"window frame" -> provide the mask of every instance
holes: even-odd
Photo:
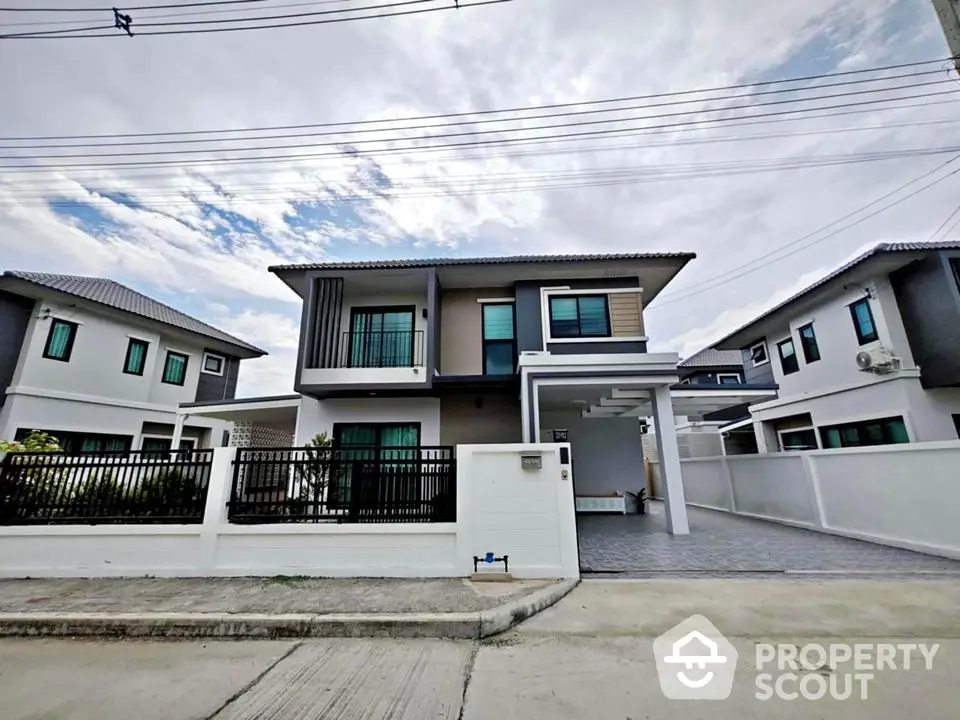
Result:
[[[799,452],[822,449],[821,437],[816,427],[812,426],[791,428],[777,431],[778,442],[779,448],[781,452]],[[783,439],[783,434],[798,433],[801,432],[812,432],[814,439],[815,447],[807,450],[786,450]]]
[[[382,305],[380,306],[352,306],[350,310],[348,336],[349,340],[347,363],[345,367],[363,369],[373,369],[407,367],[417,367],[417,305]],[[390,331],[356,331],[357,317],[392,314],[410,314],[410,330]],[[384,345],[383,340],[385,334],[409,332],[409,364],[383,364]],[[379,346],[374,346],[369,339],[375,335],[380,335]],[[371,357],[377,358],[377,363],[372,363]],[[379,347],[379,353],[374,351],[374,347]],[[362,336],[358,345],[357,335]],[[354,361],[355,356],[359,357],[359,361]]]
[[[859,347],[879,340],[879,336],[869,297],[864,297],[848,305]],[[859,321],[856,312],[856,308],[862,305],[866,307],[872,330],[872,336],[866,336],[862,334]]]
[[[481,302],[481,333],[482,355],[481,365],[482,375],[496,377],[502,374],[492,374],[487,371],[488,349],[489,345],[510,345],[511,349],[512,363],[511,375],[516,374],[517,348],[516,315],[515,301]],[[512,316],[512,336],[511,340],[503,339],[486,339],[485,308],[494,306],[510,306]]]
[[[762,340],[749,346],[749,350],[753,367],[765,365],[770,363],[770,356],[766,341]],[[754,358],[754,350],[759,347],[762,347],[764,359],[760,361],[756,361]]]
[[[547,295],[546,311],[547,315],[547,327],[549,334],[548,342],[557,341],[578,342],[600,340],[614,340],[610,312],[609,293],[587,291],[580,293],[560,293]],[[582,332],[580,303],[580,299],[602,299],[604,307],[604,314],[606,326],[606,334],[601,335],[593,334],[584,335]],[[577,335],[557,335],[554,329],[554,320],[552,312],[554,300],[575,300],[577,311]]]
[[[216,353],[204,351],[202,358],[200,369],[202,373],[221,377],[225,375],[227,360],[226,356]],[[220,367],[219,372],[207,369],[206,365],[208,358],[214,358],[220,360]]]
[[[784,376],[790,375],[800,371],[799,357],[796,351],[796,345],[792,336],[791,336],[776,343],[777,351],[780,362],[781,371]],[[789,343],[793,351],[792,356],[796,366],[794,369],[788,370],[785,365],[785,358],[783,352],[783,346]]]
[[[78,323],[54,317],[50,317],[51,323],[46,338],[42,355],[43,358],[63,362],[69,362],[71,358],[79,325]],[[64,357],[58,357],[50,354],[50,347],[54,332],[57,324],[68,326],[70,334],[68,338]]]
[[[799,327],[797,331],[805,364],[811,364],[821,360],[822,356],[819,350],[819,345],[816,336],[816,332],[814,328],[814,322],[811,321]],[[815,353],[815,357],[811,358],[810,347],[807,340],[812,341],[812,348]],[[811,333],[811,337],[807,338],[803,333],[808,329]]]
[[[161,383],[183,387],[185,384],[189,363],[190,356],[185,353],[168,349],[166,353],[161,375]],[[166,379],[167,373],[167,369],[171,356],[176,356],[184,358],[183,373],[180,382],[170,381]]]
[[[143,376],[145,371],[147,356],[150,344],[148,341],[133,337],[129,338],[124,360],[122,373],[137,376]],[[130,370],[129,367],[132,349],[135,344],[142,345],[144,349],[140,368],[138,372]]]
[[[726,384],[731,385],[735,384],[738,385],[743,384],[742,378],[739,373],[733,372],[719,373],[719,371],[716,375],[716,383],[721,385]],[[737,381],[734,383],[723,383],[721,379],[725,377],[732,377]]]
[[[910,435],[910,430],[903,415],[873,418],[824,425],[817,428],[821,449],[841,449],[851,447],[876,447],[885,445],[910,444],[914,442]],[[866,426],[878,424],[885,442],[877,444],[865,444],[861,443],[854,445],[843,443],[843,430],[855,429],[858,439],[862,439]],[[889,427],[890,424],[899,421],[902,425],[907,439],[906,443],[891,442],[892,434]],[[826,438],[827,432],[837,430],[840,441],[839,447],[829,446]]]

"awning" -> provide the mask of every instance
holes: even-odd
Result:
[[[206,402],[182,403],[178,409],[178,415],[200,416],[235,422],[248,422],[273,425],[284,425],[295,426],[302,397],[298,395],[274,396]]]

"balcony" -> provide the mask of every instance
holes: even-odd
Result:
[[[342,334],[338,359],[337,368],[411,368],[424,366],[424,334],[423,330],[407,331],[374,331],[355,332],[347,331]]]

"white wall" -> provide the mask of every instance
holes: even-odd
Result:
[[[301,445],[308,441],[316,434],[322,432],[332,435],[334,423],[420,423],[420,444],[430,446],[440,445],[440,401],[436,398],[380,398],[374,397],[319,400],[305,395],[302,399],[298,415],[295,445]]]
[[[540,426],[543,440],[549,442],[544,435],[545,431],[559,428],[568,430],[568,439],[572,448],[572,459],[575,482],[575,494],[580,495],[608,495],[616,491],[637,492],[645,487],[642,442],[639,423],[637,417],[621,418],[583,418],[578,410],[566,411],[546,410],[540,412]]]

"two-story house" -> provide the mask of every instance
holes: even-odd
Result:
[[[777,399],[750,406],[758,452],[844,447],[957,439],[960,432],[960,243],[889,243],[878,245],[714,344],[721,350],[742,350],[747,380],[775,383],[780,387]]]
[[[109,279],[9,271],[0,276],[0,416],[0,438],[21,438],[33,430],[46,431],[58,438],[67,451],[141,450],[170,450],[180,403],[234,398],[241,360],[265,355],[257,348]],[[209,447],[223,444],[227,421],[197,417],[182,429],[181,447]]]

